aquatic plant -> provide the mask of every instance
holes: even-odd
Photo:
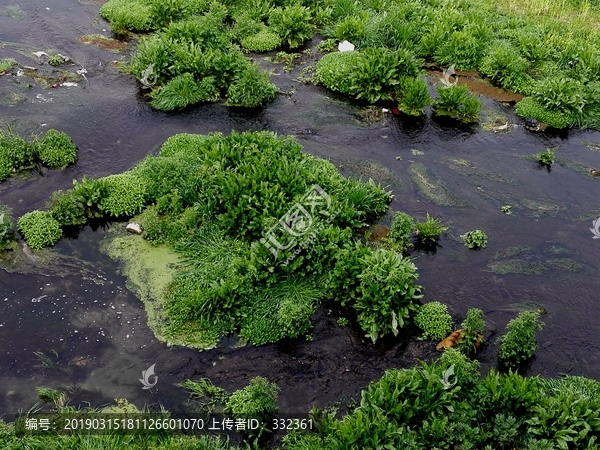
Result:
[[[351,94],[353,83],[350,77],[362,56],[356,51],[351,52],[335,52],[324,55],[318,62],[315,69],[315,75],[313,81],[326,87],[331,90],[347,94]]]
[[[252,65],[235,77],[227,92],[227,105],[231,106],[246,107],[252,108],[260,106],[269,101],[273,100],[277,92],[277,88],[274,84],[270,82],[269,77],[266,73],[261,71],[257,65]]]
[[[464,241],[464,245],[471,249],[481,249],[487,247],[487,235],[481,230],[473,230],[464,234],[462,237]]]
[[[270,13],[268,22],[272,31],[278,34],[282,41],[287,44],[289,49],[294,49],[299,47],[307,40],[311,38],[315,27],[311,22],[311,14],[309,8],[296,3],[293,3],[287,6],[274,8]]]
[[[129,0],[110,0],[101,6],[100,11],[100,15],[111,23],[111,27],[115,33],[120,34],[127,30],[138,31],[148,31],[153,28],[152,17],[152,6],[148,3],[143,1]]]
[[[428,339],[440,341],[446,337],[452,330],[452,318],[448,312],[448,306],[439,302],[433,301],[420,306],[417,313],[414,318],[415,323],[423,332],[421,339]]]
[[[439,220],[440,219],[433,218],[427,213],[425,222],[418,222],[415,224],[416,232],[417,239],[421,242],[425,244],[432,244],[436,242],[439,238],[440,234],[448,229],[448,227],[443,226]]]
[[[555,162],[555,152],[558,148],[558,146],[555,147],[546,149],[545,151],[540,152],[535,155],[535,157],[539,163],[539,164],[543,165],[550,166]]]
[[[6,72],[13,68],[14,66],[18,64],[17,61],[11,58],[3,58],[1,59],[0,60],[0,73]]]
[[[419,116],[423,114],[423,109],[427,106],[431,105],[432,100],[428,90],[427,84],[425,80],[420,78],[414,78],[406,77],[401,79],[398,92],[400,98],[398,106],[399,110],[407,114],[415,116]]]
[[[279,389],[276,384],[269,382],[265,377],[256,377],[251,380],[249,385],[242,389],[232,393],[226,405],[225,411],[231,413],[235,418],[246,419],[255,419],[264,424],[268,423],[278,412],[278,408],[276,404],[276,400]]]
[[[50,55],[48,59],[48,63],[53,66],[57,66],[63,64],[68,61],[68,59],[62,55],[58,54],[52,54],[54,55]]]
[[[99,200],[99,208],[108,215],[114,217],[130,217],[140,212],[144,206],[146,201],[146,194],[145,183],[140,177],[133,173],[126,173],[111,175],[103,178],[107,185],[107,195]]]
[[[531,64],[526,58],[522,57],[517,48],[509,41],[501,40],[492,44],[483,58],[479,67],[480,72],[491,78],[492,82],[508,90],[520,93],[528,93],[531,89],[532,79],[528,73]]]
[[[59,224],[52,216],[49,212],[36,210],[27,213],[20,218],[17,223],[18,230],[21,232],[30,248],[34,250],[38,250],[44,247],[53,245],[62,237],[62,231]]]
[[[467,312],[465,320],[462,322],[461,327],[462,331],[460,335],[461,337],[457,345],[457,349],[467,356],[470,356],[474,354],[479,346],[483,343],[483,335],[485,328],[485,323],[482,310],[478,308],[470,308]]]
[[[531,358],[533,353],[537,348],[537,343],[535,335],[537,330],[541,330],[544,325],[539,319],[539,313],[528,311],[523,311],[516,318],[511,320],[507,326],[508,332],[499,338],[498,358],[501,363],[508,367],[517,367],[524,362]]]
[[[409,247],[411,244],[411,240],[412,234],[415,230],[415,223],[413,217],[406,213],[402,212],[397,212],[395,215],[387,238],[391,240],[405,248]]]
[[[202,102],[213,102],[219,100],[219,91],[215,85],[215,77],[206,77],[197,83],[192,74],[188,73],[184,73],[172,79],[152,92],[153,99],[151,104],[154,108],[167,111],[183,108],[190,105]]]
[[[243,48],[249,51],[260,52],[265,52],[273,50],[279,47],[282,42],[278,34],[271,31],[265,28],[255,34],[242,38],[240,42]]]
[[[433,103],[433,109],[436,114],[441,115],[446,115],[466,123],[478,122],[479,118],[479,114],[482,108],[482,102],[476,97],[471,94],[466,86],[462,85],[452,85],[450,86],[442,86],[437,88],[437,92],[439,96]]]
[[[37,154],[42,163],[52,169],[57,169],[74,163],[77,158],[77,148],[70,138],[66,133],[51,129],[47,132],[43,138],[37,141]]]
[[[357,311],[357,320],[362,329],[367,331],[367,335],[374,343],[381,337],[391,332],[395,336],[417,309],[416,301],[422,297],[419,293],[421,286],[413,284],[417,278],[416,267],[410,260],[403,258],[400,254],[382,249],[378,249],[364,256],[363,263],[365,268],[359,276],[360,282],[358,289],[359,295],[352,307]]]
[[[4,250],[10,247],[12,242],[15,238],[14,229],[14,225],[11,217],[12,211],[9,207],[3,204],[0,204],[0,251]]]
[[[37,147],[34,142],[28,142],[15,133],[8,130],[0,130],[0,181],[2,181],[10,176],[13,171],[30,167],[37,161]]]

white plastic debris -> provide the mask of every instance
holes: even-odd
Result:
[[[47,53],[42,51],[39,51],[37,52],[32,53],[37,56],[39,58],[41,58],[43,56],[49,57]]]
[[[61,85],[61,86],[72,87],[78,86],[78,84],[74,82],[63,82]]]
[[[390,111],[386,108],[382,108],[382,112],[385,113],[389,112]]]
[[[344,42],[339,43],[338,48],[339,52],[345,52],[354,51],[355,47],[353,44],[346,40],[342,41]]]
[[[133,233],[140,235],[141,235],[143,231],[141,225],[137,223],[129,223],[126,228],[127,231]]]

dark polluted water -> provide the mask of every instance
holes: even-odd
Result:
[[[391,185],[396,196],[391,206],[423,220],[427,212],[449,226],[435,253],[413,252],[427,301],[436,300],[447,303],[458,320],[473,306],[485,311],[490,343],[479,356],[485,369],[495,366],[495,338],[515,314],[512,304],[543,304],[545,328],[538,334],[539,350],[527,373],[553,377],[565,373],[600,379],[600,240],[593,240],[592,220],[600,216],[600,180],[589,176],[589,168],[600,168],[600,133],[585,131],[534,134],[524,129],[511,107],[486,99],[488,115],[507,119],[508,126],[493,131],[462,127],[429,118],[408,121],[360,106],[320,88],[298,82],[300,66],[290,73],[258,56],[257,60],[275,72],[271,79],[286,93],[260,112],[240,112],[221,105],[202,106],[171,114],[152,111],[141,97],[137,83],[129,76],[121,74],[110,63],[128,58],[128,53],[114,53],[81,43],[82,35],[99,33],[110,37],[108,24],[99,18],[96,1],[57,0],[43,3],[27,0],[18,3],[18,13],[0,15],[0,57],[13,57],[22,65],[46,68],[32,52],[53,49],[77,62],[70,70],[86,68],[86,79],[74,86],[43,89],[30,79],[10,75],[0,76],[0,92],[19,93],[27,99],[14,106],[0,105],[0,120],[25,134],[55,128],[68,133],[79,147],[79,162],[65,171],[43,171],[13,178],[0,185],[0,201],[13,208],[15,217],[44,206],[52,191],[71,187],[72,180],[126,171],[148,154],[155,153],[166,138],[174,134],[264,130],[296,135],[307,152],[330,159],[346,175],[370,177]],[[219,386],[237,390],[255,376],[266,376],[280,386],[279,406],[282,413],[304,413],[313,404],[320,406],[357,397],[361,389],[389,368],[413,366],[418,359],[435,357],[435,344],[402,338],[385,340],[374,346],[357,330],[336,325],[337,312],[323,309],[315,316],[314,339],[257,347],[229,348],[227,339],[218,348],[203,352],[160,344],[148,328],[142,304],[129,290],[115,263],[98,250],[106,229],[86,227],[75,239],[62,239],[48,261],[23,256],[26,262],[0,270],[0,414],[6,418],[35,404],[37,386],[67,388],[73,403],[88,401],[97,407],[124,396],[139,407],[159,403],[174,411],[182,409],[188,395],[176,385],[187,378],[209,377]],[[483,229],[489,237],[488,249],[470,252],[458,237],[471,229]],[[549,173],[526,157],[558,144],[557,162]],[[159,379],[154,389],[143,390],[139,378],[152,363]],[[371,114],[380,120],[367,124],[364,118]],[[500,209],[510,204],[511,216]]]

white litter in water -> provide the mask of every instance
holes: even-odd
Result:
[[[345,52],[354,51],[355,47],[353,44],[346,40],[342,41],[344,42],[339,43],[338,48],[339,52]]]
[[[73,82],[63,82],[61,85],[61,86],[72,87],[78,86],[78,84]]]
[[[39,52],[34,52],[32,53],[38,57],[38,58],[42,56],[47,56],[48,58],[48,54],[47,53],[42,51],[37,51]]]

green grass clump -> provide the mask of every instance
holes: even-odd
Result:
[[[100,15],[111,23],[111,26],[115,32],[123,32],[127,30],[142,32],[151,30],[153,26],[152,13],[152,7],[148,2],[135,0],[111,0],[100,7]]]
[[[0,130],[0,181],[2,181],[10,176],[12,172],[20,169],[24,169],[33,166],[37,159],[37,147],[34,142],[27,142],[16,134],[9,131]]]
[[[266,423],[276,415],[278,411],[276,404],[276,400],[279,389],[276,384],[269,382],[266,378],[260,377],[255,377],[250,382],[248,386],[232,393],[227,402],[225,411],[231,413],[234,418],[245,419],[256,419],[260,422]]]
[[[74,163],[77,158],[77,148],[70,138],[66,133],[55,130],[49,130],[43,138],[37,142],[37,152],[42,163],[52,169],[57,169]]]
[[[436,114],[448,116],[460,120],[465,123],[471,123],[479,121],[479,114],[482,108],[482,102],[476,97],[471,94],[466,86],[462,85],[453,85],[449,86],[442,86],[436,89],[439,96],[433,103],[433,109]]]
[[[274,84],[270,82],[268,75],[260,70],[258,66],[252,65],[235,77],[227,92],[227,105],[231,106],[246,107],[252,108],[260,106],[269,101],[273,100],[277,92],[277,88]]]
[[[291,50],[298,48],[306,41],[311,38],[315,27],[311,22],[311,14],[309,8],[301,5],[293,3],[285,7],[278,7],[272,10],[269,16],[269,25],[273,32],[277,33],[282,41],[287,44],[288,48]]]
[[[274,50],[280,46],[282,41],[278,34],[267,29],[263,29],[257,33],[243,38],[240,42],[243,48],[249,51],[258,52],[265,52]]]
[[[432,100],[428,90],[426,81],[420,78],[415,78],[405,77],[400,82],[400,88],[398,94],[400,98],[398,106],[399,110],[407,114],[415,116],[422,116],[424,107],[431,105]]]
[[[120,174],[112,175],[108,176],[103,179],[107,184],[107,195],[99,201],[99,208],[111,217],[127,217],[132,216],[140,212],[145,205],[146,195],[145,181],[135,174],[130,172]]]
[[[539,163],[539,164],[543,165],[550,166],[555,163],[555,152],[558,148],[558,146],[557,146],[553,148],[549,148],[544,151],[540,152],[535,155],[535,157]]]
[[[23,235],[30,248],[34,250],[38,250],[44,247],[53,245],[62,237],[62,231],[59,224],[52,216],[49,212],[37,210],[27,213],[19,219],[17,225],[18,229]]]
[[[452,319],[448,311],[448,307],[440,302],[434,301],[435,302],[430,302],[420,307],[414,319],[416,324],[423,332],[422,339],[428,339],[440,341],[446,337],[452,330]]]
[[[315,73],[314,82],[322,85],[331,90],[346,94],[352,93],[352,83],[351,76],[361,58],[359,52],[335,52],[324,55],[319,61],[316,66]]]
[[[7,205],[0,204],[0,251],[7,249],[10,247],[15,237],[14,226],[11,215],[11,210]]]
[[[539,314],[535,312],[524,311],[515,318],[510,321],[507,326],[508,332],[499,338],[500,345],[498,349],[498,358],[506,367],[517,367],[532,357],[533,353],[537,348],[536,331],[542,329],[544,325],[539,319]]]
[[[395,215],[387,238],[391,240],[402,247],[407,248],[411,247],[411,240],[412,234],[415,230],[415,223],[413,217],[406,213],[398,212]]]
[[[197,83],[192,74],[185,73],[172,79],[152,93],[153,99],[151,104],[154,108],[167,111],[184,108],[187,106],[202,102],[213,102],[218,100],[219,96],[219,91],[215,85],[215,77],[207,77]]]
[[[427,213],[425,222],[419,222],[415,224],[417,238],[421,243],[426,244],[432,244],[436,242],[439,238],[440,234],[448,229],[448,227],[443,226],[439,220],[440,219],[433,218]]]
[[[464,241],[464,245],[471,249],[476,249],[474,250],[486,248],[488,239],[486,234],[481,230],[473,230],[466,233],[462,236]]]
[[[457,347],[459,351],[468,356],[472,356],[476,352],[478,347],[483,343],[483,335],[485,328],[485,324],[483,312],[481,309],[475,308],[470,308],[467,312],[465,320],[461,324],[462,333],[461,334],[462,340],[459,341]]]
[[[516,109],[516,114],[523,118],[534,118],[555,128],[559,129],[571,127],[576,123],[576,117],[572,114],[556,111],[549,110],[540,105],[533,97],[526,97],[517,104]]]
[[[480,69],[481,73],[489,77],[492,82],[510,91],[521,93],[527,93],[533,81],[528,73],[531,63],[518,52],[517,48],[509,41],[503,40],[495,43],[488,51],[481,62]]]
[[[17,61],[11,58],[4,58],[0,59],[0,73],[9,71],[11,69],[18,64]]]

